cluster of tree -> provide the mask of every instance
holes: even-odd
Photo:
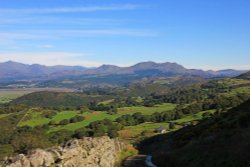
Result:
[[[6,156],[10,156],[14,153],[27,153],[28,150],[35,148],[45,148],[51,146],[53,143],[50,142],[48,136],[46,132],[47,131],[46,127],[37,127],[33,128],[25,126],[26,127],[18,127],[17,124],[22,118],[24,114],[24,113],[12,114],[0,120],[0,127],[1,125],[0,131],[1,135],[0,136],[0,160]]]
[[[104,120],[92,122],[88,127],[88,128],[92,130],[93,134],[93,136],[97,137],[98,136],[108,135],[109,136],[112,138],[117,137],[118,135],[118,133],[116,133],[124,127],[119,123],[115,122],[112,122],[112,121],[108,119],[104,119]]]
[[[69,119],[64,119],[59,122],[59,125],[66,125],[70,123],[74,123],[83,121],[84,119],[85,121],[85,117],[78,115],[75,116]],[[52,121],[48,124],[53,125],[57,124],[53,121]]]
[[[99,102],[112,98],[113,97],[109,95],[91,96],[92,95],[86,96],[85,94],[77,92],[56,92],[44,91],[42,92],[36,92],[25,95],[11,101],[8,105],[13,106],[21,104],[24,104],[31,107],[32,107],[53,108],[61,110],[61,109],[70,108],[74,109],[78,108],[82,106],[87,106],[90,102],[94,101]]]
[[[175,120],[177,118],[176,113],[177,112],[171,112],[168,111],[164,112],[160,112],[162,113],[155,112],[154,114],[150,115],[142,115],[142,113],[138,112],[134,114],[130,115],[124,115],[116,119],[116,121],[124,126],[132,126],[147,122],[155,122],[155,123],[171,121],[171,120]]]
[[[90,102],[88,106],[89,110],[98,111],[107,111],[112,114],[113,112],[113,114],[117,113],[117,107],[113,105],[108,105],[110,104],[106,105],[102,104],[103,103],[98,104],[97,102]]]
[[[52,119],[50,118],[52,118],[57,114],[56,111],[50,110],[47,110],[43,111],[41,115],[46,118]]]
[[[92,122],[89,126],[78,129],[74,132],[73,137],[77,138],[88,137],[93,137],[91,136],[97,137],[106,135],[112,138],[118,137],[118,131],[122,129],[123,127],[120,123],[114,122],[108,119],[104,119],[104,120]]]
[[[21,105],[9,106],[5,104],[1,104],[3,105],[0,105],[0,114],[6,114],[18,112],[25,111],[28,109],[29,109],[29,107],[25,105]]]

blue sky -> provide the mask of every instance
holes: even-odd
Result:
[[[91,67],[103,64],[114,64],[122,66],[126,66],[143,61],[170,62],[176,62],[190,68],[213,69],[235,68],[236,69],[250,69],[250,0],[244,0],[134,0],[44,0],[40,1],[32,0],[0,0],[0,62],[11,60],[29,64],[36,63],[48,65],[55,65],[59,64],[72,65],[81,65]]]

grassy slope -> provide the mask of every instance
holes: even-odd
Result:
[[[17,88],[15,89],[0,89],[0,103],[7,103],[15,99],[27,94],[34,92],[45,91],[45,90],[50,91],[66,92],[70,92],[74,90],[69,89],[57,88]]]
[[[119,132],[121,137],[124,138],[129,139],[138,137],[143,131],[147,131],[153,133],[155,129],[156,129],[162,126],[169,130],[166,132],[172,132],[173,130],[177,130],[183,127],[177,125],[176,124],[175,129],[171,130],[169,128],[169,123],[155,123],[147,122],[149,123],[145,123],[134,126],[130,126],[126,127],[122,130]],[[187,123],[193,121],[197,121],[202,119],[202,114],[206,112],[213,113],[216,111],[214,110],[206,110],[208,111],[203,111],[199,112],[196,114],[192,115],[188,115],[183,118],[173,121],[171,122],[182,123]],[[154,134],[152,135],[157,135],[155,134]]]
[[[196,113],[198,114],[188,115],[183,118],[173,121],[173,122],[180,123],[184,123],[193,121],[197,120],[201,120],[202,118],[202,114],[207,113],[205,112],[213,113],[217,110],[206,110],[208,111],[203,111]]]
[[[134,126],[129,126],[124,128],[123,130],[119,131],[119,134],[120,138],[127,140],[132,141],[139,139],[141,136],[144,131],[146,135],[141,137],[148,137],[156,135],[155,130],[161,126],[166,128],[167,129],[167,133],[177,130],[181,128],[181,126],[176,125],[175,129],[170,130],[169,127],[169,123],[155,123],[147,122],[149,123],[145,123]]]
[[[171,134],[160,135],[151,138],[143,142],[144,148],[144,153],[153,154],[155,163],[160,167],[165,167],[166,164],[173,167],[201,167],[199,166],[208,167],[243,167],[250,166],[250,153],[249,151],[250,147],[249,143],[250,137],[250,100],[220,116],[219,116],[203,121],[197,125],[192,127],[182,129]]]
[[[229,87],[231,87],[231,88],[230,92],[226,93],[227,94],[231,95],[235,95],[239,93],[243,93],[250,94],[250,80],[242,79],[238,79],[232,78],[234,79],[224,79],[217,82],[219,83],[223,83]]]
[[[176,105],[168,103],[164,103],[166,104],[157,105],[153,107],[145,107],[141,106],[137,107],[127,107],[121,108],[118,110],[118,114],[120,115],[131,114],[138,112],[140,112],[144,114],[145,115],[150,115],[156,112],[160,112],[173,110],[174,109]]]
[[[36,92],[25,95],[12,101],[11,101],[10,105],[14,105],[23,104],[30,106],[39,107],[62,107],[62,106],[66,107],[70,107],[83,106],[92,101],[102,101],[110,99],[110,96],[106,96],[86,95],[80,93],[72,92],[65,92],[44,91],[40,92]]]

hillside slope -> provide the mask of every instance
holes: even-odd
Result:
[[[93,101],[103,101],[107,99],[107,97],[105,96],[87,96],[79,93],[67,92],[52,92],[45,91],[41,92],[37,92],[28,94],[16,99],[11,102],[10,103],[11,106],[20,105],[24,105],[38,107],[75,107],[85,105],[90,102]]]
[[[242,74],[236,78],[243,79],[250,79],[250,70],[249,72]]]
[[[212,167],[243,167],[250,166],[250,127],[250,99],[244,103],[234,108],[227,112],[204,121],[195,126],[185,128],[171,134],[160,135],[146,140],[142,143],[143,151],[148,154],[152,154],[154,158],[154,162],[161,167],[169,166],[174,167]]]

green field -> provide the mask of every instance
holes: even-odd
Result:
[[[148,122],[150,123],[145,123],[134,126],[130,126],[126,127],[122,130],[119,133],[121,138],[128,139],[128,140],[131,139],[136,138],[141,135],[141,134],[143,131],[147,131],[149,134],[150,135],[155,135],[154,130],[162,126],[163,127],[165,127],[168,131],[166,132],[170,132],[182,128],[181,126],[177,125],[176,124],[175,129],[171,130],[169,130],[169,123],[156,123]],[[206,111],[202,111],[196,114],[192,115],[185,116],[184,118],[173,121],[171,122],[182,123],[186,123],[197,120],[201,120],[202,118],[202,114],[207,113],[205,112],[213,113],[216,111],[214,110],[208,110]]]
[[[31,110],[27,112],[23,118],[19,123],[18,126],[29,126],[33,127],[41,125],[46,124],[53,120],[57,123],[64,119],[69,119],[77,115],[85,116],[85,120],[80,122],[72,123],[65,125],[55,125],[51,126],[49,132],[58,131],[64,129],[72,131],[88,125],[92,122],[105,119],[115,120],[117,118],[123,115],[129,114],[133,114],[137,112],[140,112],[145,115],[150,115],[156,112],[170,111],[175,108],[175,104],[166,103],[166,104],[157,105],[153,107],[135,106],[137,107],[127,107],[119,108],[117,114],[112,115],[105,112],[98,111],[79,113],[79,111],[64,111],[58,112],[55,116],[50,119],[42,116],[43,111],[37,111]],[[135,138],[139,135],[145,130],[150,135],[155,135],[154,130],[162,126],[168,129],[169,123],[144,123],[139,125],[126,127],[123,130],[119,132],[121,138],[127,139],[129,140]],[[206,112],[211,112],[212,114],[216,110],[210,110],[208,111],[203,111],[198,113],[194,115],[189,115],[181,119],[173,121],[179,123],[189,122],[194,120],[198,120],[202,119],[202,114]],[[180,126],[176,126],[176,129],[182,128]],[[4,115],[0,115],[0,117],[4,117]]]
[[[137,112],[141,112],[144,115],[151,115],[156,112],[161,112],[173,110],[176,106],[175,104],[168,103],[164,103],[166,104],[157,105],[153,107],[146,107],[142,106],[130,107],[119,108],[118,110],[118,114],[121,115],[129,114],[133,114]]]
[[[164,104],[158,105],[154,107],[142,107],[144,106],[136,107],[128,107],[120,108],[118,109],[118,113],[113,115],[109,114],[106,112],[95,111],[93,112],[85,112],[82,114],[79,113],[79,111],[65,111],[57,112],[57,115],[55,116],[51,119],[46,118],[41,115],[43,111],[39,112],[29,111],[26,115],[27,118],[23,118],[23,120],[17,125],[22,126],[29,126],[34,127],[40,125],[47,124],[51,121],[53,120],[57,123],[64,119],[68,119],[73,117],[76,115],[81,115],[85,117],[85,120],[81,122],[73,123],[66,125],[63,126],[59,125],[56,126],[51,128],[51,131],[56,131],[61,129],[74,130],[89,125],[89,123],[107,118],[107,119],[114,120],[119,117],[123,115],[129,114],[133,114],[137,112],[140,112],[145,115],[150,115],[156,112],[170,111],[170,110],[174,109],[175,105],[176,104],[171,104],[168,103]]]
[[[22,119],[18,124],[18,126],[27,126],[34,127],[39,125],[43,125],[44,124],[49,123],[50,119],[42,117],[40,112],[36,112],[28,111],[24,116]]]
[[[10,114],[0,114],[0,118],[2,118],[8,116]]]
[[[250,86],[243,86],[245,87],[241,87],[233,89],[230,93],[230,94],[235,95],[245,93],[249,93],[250,95]]]
[[[208,111],[203,111],[196,113],[198,114],[188,115],[183,118],[173,121],[173,122],[180,123],[184,123],[193,121],[197,120],[201,120],[202,118],[202,114],[207,113],[205,112],[213,113],[217,110],[206,110]]]
[[[156,135],[155,130],[162,126],[163,127],[167,129],[167,132],[169,132],[177,130],[181,128],[182,127],[177,125],[176,124],[175,129],[169,130],[169,123],[155,123],[147,122],[149,123],[145,123],[134,126],[129,126],[124,128],[123,130],[119,131],[119,136],[124,139],[128,140],[132,140],[138,137],[139,136],[141,136],[141,133],[145,131],[148,138],[148,136]]]
[[[111,115],[106,112],[99,111],[79,113],[79,111],[64,111],[58,112],[55,116],[50,119],[42,116],[43,111],[39,111],[29,110],[25,115],[21,121],[19,122],[18,126],[28,126],[33,127],[46,124],[53,120],[57,123],[64,119],[69,119],[77,115],[85,116],[85,120],[80,122],[72,123],[65,125],[55,125],[51,126],[49,132],[58,131],[64,129],[72,131],[88,125],[92,122],[105,119],[106,118],[112,120],[114,120],[119,117],[123,115],[137,113],[135,112],[140,112],[146,115],[150,115],[156,112],[171,111],[176,106],[173,104],[162,104],[152,107],[143,107],[143,106],[119,108],[117,114]],[[147,133],[152,133],[149,135],[155,135],[153,131],[161,126],[168,128],[169,123],[144,123],[139,125],[126,127],[121,131],[119,133],[121,137],[127,139],[136,138],[136,136],[140,135],[143,131],[147,131]],[[181,119],[172,122],[180,123],[189,122],[202,119],[202,114],[206,112],[211,112],[212,114],[216,110],[209,110],[207,111],[203,111],[193,115],[189,115]],[[7,115],[1,114],[0,118]],[[178,125],[176,128],[177,129],[181,128]]]
[[[106,118],[111,120],[115,120],[115,119],[120,116],[116,115],[112,115],[108,114],[105,112],[86,112],[82,114],[77,114],[80,115],[81,115],[85,117],[85,120],[81,122],[73,123],[66,125],[62,126],[58,126],[51,128],[50,132],[51,131],[57,131],[63,129],[65,129],[73,131],[79,128],[84,127],[88,125],[92,122],[105,119]]]

